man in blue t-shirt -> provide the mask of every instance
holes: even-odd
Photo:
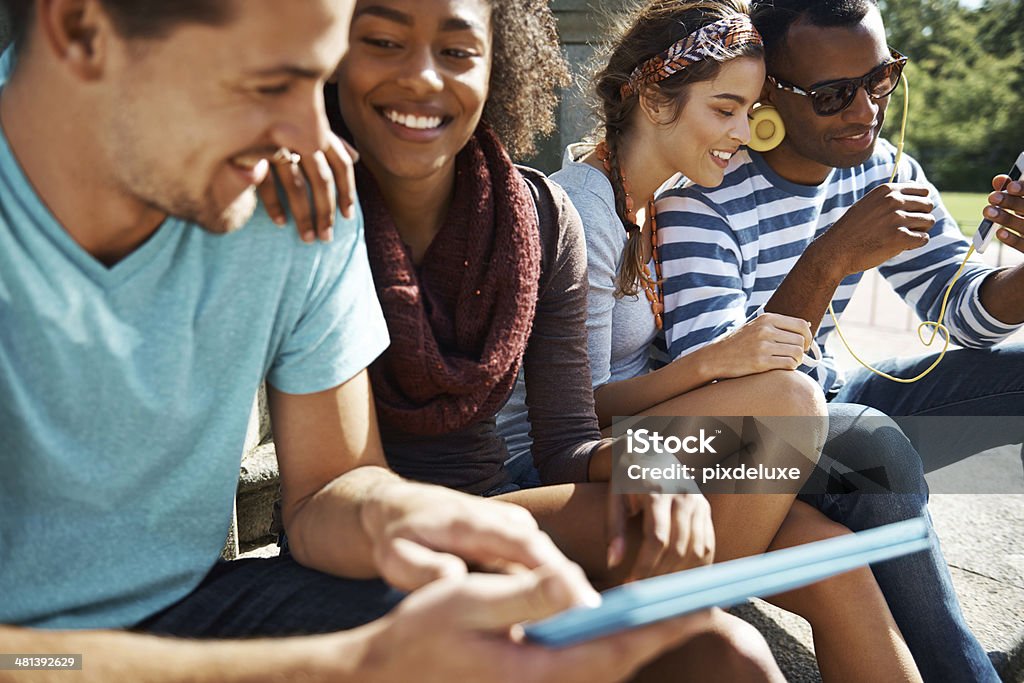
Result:
[[[320,89],[346,47],[352,0],[311,0],[282,7],[276,0],[5,0],[18,41],[0,76],[0,597],[0,640],[6,653],[85,654],[81,680],[246,680],[300,675],[310,680],[490,679],[526,669],[547,680],[571,672],[591,680],[619,680],[658,652],[685,639],[707,619],[700,615],[554,653],[512,642],[510,626],[596,597],[580,573],[518,507],[399,479],[386,469],[365,368],[389,342],[367,263],[360,216],[337,222],[331,244],[304,244],[293,229],[279,230],[257,204],[254,187],[268,176],[269,158],[281,147],[318,160],[328,143]],[[216,563],[228,527],[250,403],[262,380],[267,379],[291,554],[271,559]],[[524,568],[511,575],[466,575],[468,564]],[[402,598],[390,585],[415,592],[394,612],[362,628],[336,633],[378,619]],[[308,634],[330,635],[267,642],[226,638]],[[202,644],[138,633],[224,639]]]
[[[740,140],[718,188],[685,185],[664,193],[657,204],[665,286],[665,335],[670,357],[676,358],[709,343],[765,311],[809,320],[820,347],[835,327],[827,311],[830,301],[840,317],[864,271],[875,266],[922,319],[937,320],[946,290],[969,249],[917,162],[904,154],[895,185],[888,182],[896,164],[896,149],[879,136],[891,93],[898,84],[905,58],[888,46],[881,14],[874,0],[777,0],[755,3],[752,16],[765,44],[767,75],[761,102],[775,106],[786,130],[779,146],[761,153],[741,148]],[[866,480],[887,481],[896,494],[883,498],[858,491],[856,476],[828,482],[828,491],[806,491],[801,498],[854,530],[927,513],[924,472],[994,446],[1020,442],[1020,428],[1012,421],[1003,421],[1002,429],[969,429],[965,421],[935,419],[927,429],[905,435],[887,416],[1024,415],[1024,349],[1017,344],[989,350],[1024,323],[1024,267],[1000,270],[970,260],[950,293],[944,321],[956,343],[972,348],[951,350],[931,375],[914,384],[898,384],[862,370],[844,383],[830,354],[799,368],[817,380],[830,402],[830,437],[823,451],[823,461],[840,463]],[[925,680],[999,680],[991,664],[964,621],[938,544],[932,550],[872,568]],[[1024,210],[1022,185],[1013,182],[986,210],[1000,224],[1021,231],[1024,220],[1008,211]],[[915,377],[935,360],[929,358],[887,360],[876,367],[896,377]],[[999,238],[1015,247],[1021,242],[1002,232]]]

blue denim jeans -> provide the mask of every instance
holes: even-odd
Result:
[[[502,482],[483,493],[483,497],[491,497],[542,486],[539,473],[532,460],[532,453],[528,450],[507,460],[503,466],[504,477]]]
[[[950,351],[932,373],[914,384],[897,384],[862,369],[853,374],[832,401],[867,405],[895,418],[925,416],[963,417],[992,416],[1017,417],[1021,419],[1007,421],[1002,429],[992,429],[988,422],[983,429],[972,429],[970,420],[930,421],[928,430],[906,431],[922,459],[926,473],[990,448],[1024,442],[1021,426],[1024,422],[1024,344],[1007,344],[989,349],[955,349]],[[898,377],[914,377],[934,362],[935,355],[914,358],[885,360],[875,365],[878,369]]]
[[[813,492],[799,497],[854,531],[927,514],[927,488],[923,474],[994,446],[1021,443],[1021,436],[1013,428],[1001,431],[963,429],[971,423],[951,420],[946,430],[939,421],[932,430],[915,432],[912,439],[904,435],[897,424],[900,416],[1024,416],[1024,345],[1011,344],[988,350],[959,349],[951,351],[927,378],[910,385],[894,383],[863,370],[853,375],[829,404],[830,421],[829,438],[822,461],[835,460],[855,471],[883,469],[892,489],[911,493],[876,495],[850,489],[847,481],[824,487],[817,481]],[[938,540],[933,540],[931,551],[894,560],[871,567],[925,681],[999,681],[998,677],[987,655],[965,623]],[[875,364],[878,369],[901,378],[915,376],[930,364],[935,356],[911,359],[892,359]],[[885,429],[882,414],[897,418]],[[930,456],[940,452],[947,455],[940,461]]]
[[[354,628],[383,616],[401,601],[405,595],[379,580],[360,580],[342,579],[299,565],[286,551],[277,557],[218,562],[196,590],[177,603],[141,622],[133,630],[160,635],[190,638],[218,638],[278,637],[326,633]]]

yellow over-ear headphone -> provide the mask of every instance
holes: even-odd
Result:
[[[784,123],[776,108],[772,105],[758,103],[752,108],[750,116],[750,139],[748,143],[749,148],[762,153],[772,150],[782,142],[786,133]]]

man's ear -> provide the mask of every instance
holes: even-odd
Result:
[[[646,118],[652,123],[656,125],[664,125],[671,122],[674,117],[674,111],[669,100],[661,94],[657,88],[651,87],[642,87],[638,95],[638,103]]]
[[[114,29],[99,0],[41,0],[39,4],[38,27],[44,41],[59,61],[63,62],[78,77],[84,80],[94,80],[100,77]]]

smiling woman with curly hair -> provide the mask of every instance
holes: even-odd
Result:
[[[521,366],[531,387],[538,434],[534,452],[546,482],[586,481],[590,455],[600,442],[586,375],[585,329],[584,250],[578,217],[560,189],[537,172],[513,165],[509,155],[530,155],[536,135],[553,129],[557,90],[569,78],[558,44],[553,17],[544,0],[362,0],[355,5],[349,52],[337,70],[331,124],[353,142],[361,156],[355,175],[367,222],[367,242],[377,290],[389,324],[393,346],[373,367],[372,375],[385,446],[392,466],[404,475],[483,494],[503,493],[526,485],[503,466],[507,452],[494,427],[494,415],[508,397]],[[554,387],[579,397],[568,416]],[[543,371],[562,367],[562,377]]]
[[[571,84],[570,70],[560,48],[556,22],[547,0],[488,0],[491,20],[491,59],[488,92],[481,118],[493,131],[510,157],[516,160],[526,159],[536,153],[538,139],[552,133],[557,126],[556,111],[560,98],[559,90]],[[329,84],[325,90],[328,115],[336,131],[349,136],[338,107],[338,90],[336,84]]]

